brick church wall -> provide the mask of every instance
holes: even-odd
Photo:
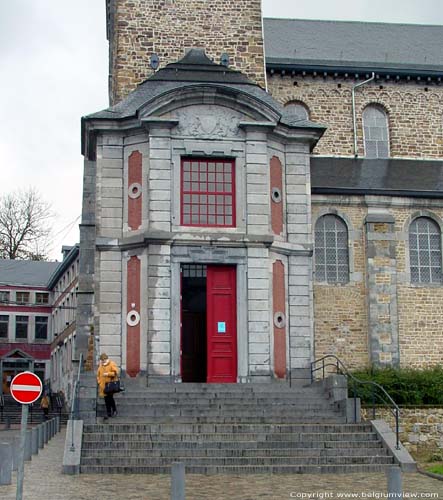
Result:
[[[149,64],[151,54],[156,53],[160,60],[160,68],[183,57],[186,48],[203,47],[209,57],[218,63],[222,53],[226,52],[230,57],[230,67],[241,71],[261,85],[265,86],[264,61],[261,10],[261,0],[109,0],[108,5],[108,36],[110,44],[110,93],[111,103],[118,102],[154,72]]]
[[[324,198],[313,196],[313,222],[322,214],[333,208],[351,224],[350,238],[350,282],[344,285],[322,284],[314,281],[314,303],[315,359],[319,358],[327,354],[336,354],[350,369],[368,366],[370,358],[368,331],[368,312],[365,243],[365,220],[367,213],[363,197],[332,197],[329,205]],[[443,286],[438,284],[426,285],[411,284],[408,269],[408,227],[410,219],[421,210],[423,214],[429,213],[441,218],[443,217],[443,209],[438,201],[416,200],[402,198],[396,203],[405,205],[389,207],[388,213],[394,217],[395,222],[397,278],[397,310],[400,366],[417,368],[436,365],[443,363]]]
[[[425,158],[441,158],[443,154],[443,121],[442,117],[443,99],[443,88],[435,85],[378,82],[359,88],[356,92],[357,128],[359,156],[364,156],[361,117],[362,110],[370,103],[377,103],[383,106],[388,114],[390,134],[390,153],[392,157]],[[283,104],[293,101],[301,101],[309,108],[310,118],[314,122],[326,125],[328,129],[314,150],[314,154],[332,156],[346,156],[353,155],[353,131],[351,97],[351,88],[357,81],[317,77],[294,78],[274,75],[268,78],[268,88],[273,97]]]

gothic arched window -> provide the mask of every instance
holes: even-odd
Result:
[[[365,156],[368,158],[385,158],[389,157],[389,139],[388,118],[386,113],[380,106],[374,105],[368,105],[363,112],[363,126],[364,140]]]
[[[332,214],[321,216],[317,221],[315,227],[315,279],[320,282],[335,283],[347,283],[349,278],[348,230],[345,222],[339,217]]]
[[[429,217],[418,217],[410,224],[409,233],[409,247],[410,261],[411,283],[442,283],[442,265],[441,242],[441,233],[439,225]]]

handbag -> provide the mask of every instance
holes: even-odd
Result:
[[[116,381],[111,381],[106,383],[104,389],[104,393],[108,395],[117,393],[122,391],[122,389],[120,385],[120,380],[114,380]]]

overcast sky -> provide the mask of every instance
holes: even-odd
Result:
[[[107,107],[108,47],[105,30],[105,0],[0,0],[0,163],[1,167],[0,194],[31,186],[36,187],[44,198],[51,203],[57,215],[51,259],[59,259],[61,246],[73,244],[79,240],[78,226],[81,209],[81,198],[83,163],[80,151],[80,117]],[[437,0],[263,0],[263,12],[265,17],[281,17],[305,19],[327,19],[429,24],[443,24],[443,1]]]

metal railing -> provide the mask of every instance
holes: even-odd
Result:
[[[72,394],[71,409],[70,413],[71,427],[71,446],[70,451],[75,451],[74,434],[74,420],[78,419],[79,405],[79,395],[80,377],[82,368],[83,360],[83,353],[80,353],[79,363],[77,377],[74,384]]]
[[[357,398],[357,386],[369,386],[372,405],[372,413],[374,420],[376,413],[376,405],[381,404],[389,410],[393,416],[395,420],[396,449],[400,449],[399,433],[400,417],[400,409],[385,389],[379,384],[373,381],[361,380],[352,375],[344,364],[337,356],[330,354],[312,362],[311,365],[311,382],[315,381],[314,373],[321,371],[321,378],[324,379],[326,375],[330,373],[325,370],[331,367],[335,369],[335,373],[346,376],[349,388],[349,382],[352,382],[352,390],[354,402],[354,416],[356,421],[357,406],[356,402]],[[377,398],[380,403],[377,403]]]

